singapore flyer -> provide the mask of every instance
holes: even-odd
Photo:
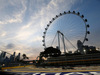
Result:
[[[64,51],[68,52],[66,51],[72,51],[72,52],[76,50],[77,50],[77,42],[78,40],[82,42],[83,45],[85,41],[88,41],[87,34],[90,34],[89,30],[88,32],[89,24],[87,24],[87,19],[84,18],[84,15],[80,14],[80,12],[71,11],[65,12],[64,10],[64,12],[57,15],[53,18],[52,19],[47,25],[44,32],[43,33],[43,40],[42,40],[44,48],[45,49],[52,46],[52,47],[56,47],[54,48],[58,47],[60,50],[66,52]]]

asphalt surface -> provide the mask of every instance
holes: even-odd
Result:
[[[79,70],[67,69],[63,70],[62,68],[38,68],[31,66],[28,66],[24,67],[18,67],[20,68],[16,67],[18,68],[13,68],[5,69],[4,71],[0,71],[0,75],[100,75],[100,70]]]

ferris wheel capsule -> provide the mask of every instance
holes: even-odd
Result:
[[[48,23],[47,27],[51,26],[49,25]]]
[[[58,17],[58,15],[55,16]]]
[[[47,30],[47,28],[44,29]]]
[[[59,14],[62,15],[62,13]]]
[[[80,15],[79,11],[77,14],[78,15]]]
[[[66,14],[66,12],[64,10],[64,14]]]
[[[83,18],[84,18],[84,15],[80,16]]]
[[[87,31],[88,34],[91,34],[89,33],[91,32]]]
[[[87,19],[83,20],[86,22],[87,22]]]
[[[71,13],[69,10],[68,13]]]
[[[55,20],[55,18],[52,19]]]
[[[75,13],[75,11],[72,12]]]
[[[84,39],[87,41],[88,41],[88,38]]]
[[[52,21],[49,22],[52,23]]]
[[[87,27],[89,28],[90,27],[88,23]]]

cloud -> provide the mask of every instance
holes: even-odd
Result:
[[[72,0],[67,3],[66,2],[68,1],[64,0],[62,1],[54,0],[50,0],[52,1],[49,1],[47,5],[45,4],[42,6],[39,5],[38,7],[42,8],[41,9],[36,11],[37,12],[33,13],[32,12],[34,12],[34,10],[31,10],[34,8],[30,7],[31,11],[31,13],[32,13],[30,18],[29,17],[30,20],[25,24],[21,27],[18,33],[19,34],[15,36],[19,37],[19,39],[23,38],[24,39],[30,37],[31,37],[31,35],[37,36],[35,35],[38,34],[40,38],[41,37],[43,36],[40,34],[44,34],[42,33],[44,30],[44,29],[50,20],[54,17],[56,16],[54,15],[57,15],[59,13],[65,11],[63,10],[67,10],[71,9],[71,4],[75,3],[77,1],[72,1]],[[31,30],[33,27],[34,31]],[[65,5],[62,7],[60,6]],[[41,32],[41,33],[38,32],[42,31]],[[25,37],[25,38],[22,37],[26,36]]]
[[[64,11],[66,11],[70,10],[73,4],[77,2],[77,0],[48,0],[50,1],[44,0],[40,0],[42,1],[36,0],[32,0],[28,1],[22,0],[10,0],[6,2],[5,0],[4,1],[2,0],[2,2],[0,6],[0,22],[0,26],[2,26],[2,29],[0,35],[5,38],[3,38],[0,40],[6,43],[0,46],[0,48],[7,51],[11,53],[15,52],[14,51],[18,53],[26,53],[28,56],[33,58],[39,55],[39,52],[43,51],[42,42],[42,40],[43,32],[46,26],[52,18],[56,16],[58,14]],[[11,27],[11,28],[9,27],[10,25]]]
[[[2,31],[4,32],[0,32],[0,36],[2,37],[6,36],[6,32]]]
[[[15,45],[11,43],[7,45],[6,48],[7,49],[11,49],[15,47]]]
[[[19,31],[19,32],[15,38],[17,39],[15,40],[26,40],[32,33],[29,31]]]
[[[37,25],[41,27],[43,30],[44,28],[51,19],[61,12],[65,11],[68,10],[66,11],[70,10],[72,5],[70,4],[73,4],[77,1],[75,0],[74,1],[72,0],[68,1],[70,0],[64,0],[60,1],[56,0],[51,0],[50,3],[49,1],[47,5],[45,4],[42,6],[39,5],[38,7],[42,8],[41,9],[36,11],[36,12],[31,15],[30,20],[28,23],[29,24],[24,25],[23,28],[27,28],[32,26],[30,25]],[[34,11],[34,9],[33,11],[31,6],[30,8],[33,13]]]
[[[20,1],[16,0],[18,1],[14,1],[8,0],[10,1],[5,2],[5,0],[1,2],[3,2],[6,3],[2,6],[0,7],[4,8],[0,10],[1,11],[0,14],[3,14],[1,15],[0,15],[1,17],[0,24],[4,24],[15,23],[21,23],[23,18],[24,13],[26,10],[26,6],[24,1]],[[15,2],[16,2],[16,3],[15,4]]]
[[[32,40],[32,42],[36,42],[39,41],[39,43],[42,39],[42,37],[38,36],[36,37],[34,37],[36,38]]]

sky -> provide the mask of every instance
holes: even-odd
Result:
[[[73,11],[79,12],[82,14],[84,14],[85,18],[89,21],[87,22],[90,26],[89,30],[91,34],[89,36],[88,34],[89,42],[84,43],[86,44],[95,46],[98,48],[100,48],[100,33],[99,35],[100,31],[100,0],[0,0],[0,50],[6,51],[12,54],[13,54],[13,52],[24,54],[25,53],[30,59],[34,59],[38,56],[41,51],[44,51],[44,47],[42,45],[42,39],[43,33],[45,29],[45,28],[51,19],[60,13],[66,11],[66,12],[70,10],[71,11],[75,10]]]

